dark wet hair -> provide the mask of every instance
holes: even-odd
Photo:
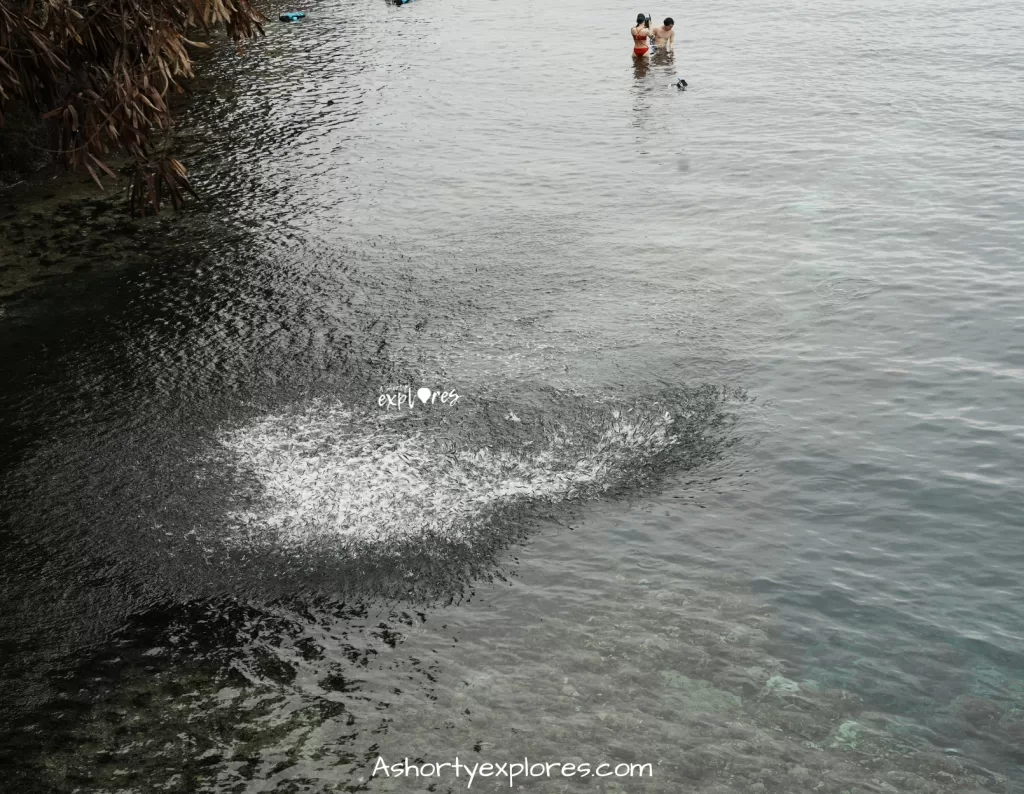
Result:
[[[666,26],[670,26],[674,25],[674,20],[670,17],[665,19],[663,24]]]
[[[637,20],[636,18],[637,25],[645,24],[647,17],[645,14],[642,13],[637,15]]]

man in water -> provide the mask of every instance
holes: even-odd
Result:
[[[674,53],[674,20],[670,17],[665,19],[663,25],[652,30],[654,41],[654,48],[658,51],[663,52]]]

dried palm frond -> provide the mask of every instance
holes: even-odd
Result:
[[[113,174],[104,161],[115,152],[126,154],[137,166],[130,187],[130,203],[135,212],[158,211],[164,195],[177,207],[186,193],[193,193],[183,164],[156,151],[153,136],[171,129],[172,119],[167,100],[170,94],[183,92],[183,83],[194,75],[188,47],[203,45],[186,37],[190,31],[221,26],[236,43],[262,35],[265,18],[246,0],[0,0],[0,127],[3,123],[5,107],[15,100],[29,105],[54,128],[52,150],[72,168],[83,168],[100,184],[100,173]]]

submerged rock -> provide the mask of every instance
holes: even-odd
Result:
[[[706,713],[722,715],[730,715],[738,713],[742,705],[741,699],[736,695],[716,688],[707,681],[692,678],[672,670],[662,670],[661,676],[667,687],[663,702],[687,713]]]
[[[796,682],[779,675],[774,675],[768,679],[765,685],[765,691],[769,693],[778,694],[788,694],[800,692],[800,685]]]
[[[848,721],[841,724],[838,728],[831,746],[834,747],[841,747],[856,748],[858,741],[865,732],[865,728],[855,721]]]
[[[967,695],[960,697],[955,702],[956,709],[968,723],[977,728],[983,728],[993,726],[999,722],[1003,713],[1002,707],[996,702],[988,698]]]

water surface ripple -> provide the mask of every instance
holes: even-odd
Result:
[[[634,65],[628,54],[631,10],[609,2],[424,0],[406,6],[325,0],[244,53],[206,55],[178,140],[201,193],[173,254],[9,300],[0,316],[2,475],[4,757],[18,792],[413,791],[414,781],[369,777],[378,753],[391,760],[652,762],[653,780],[534,779],[538,792],[1024,792],[1024,553],[1020,548],[1024,460],[1024,271],[1019,267],[1024,236],[1024,9],[1018,2],[701,3],[676,10],[678,53]],[[459,392],[459,403],[388,412],[380,393],[423,386]],[[461,791],[464,782],[442,777],[422,790]]]

